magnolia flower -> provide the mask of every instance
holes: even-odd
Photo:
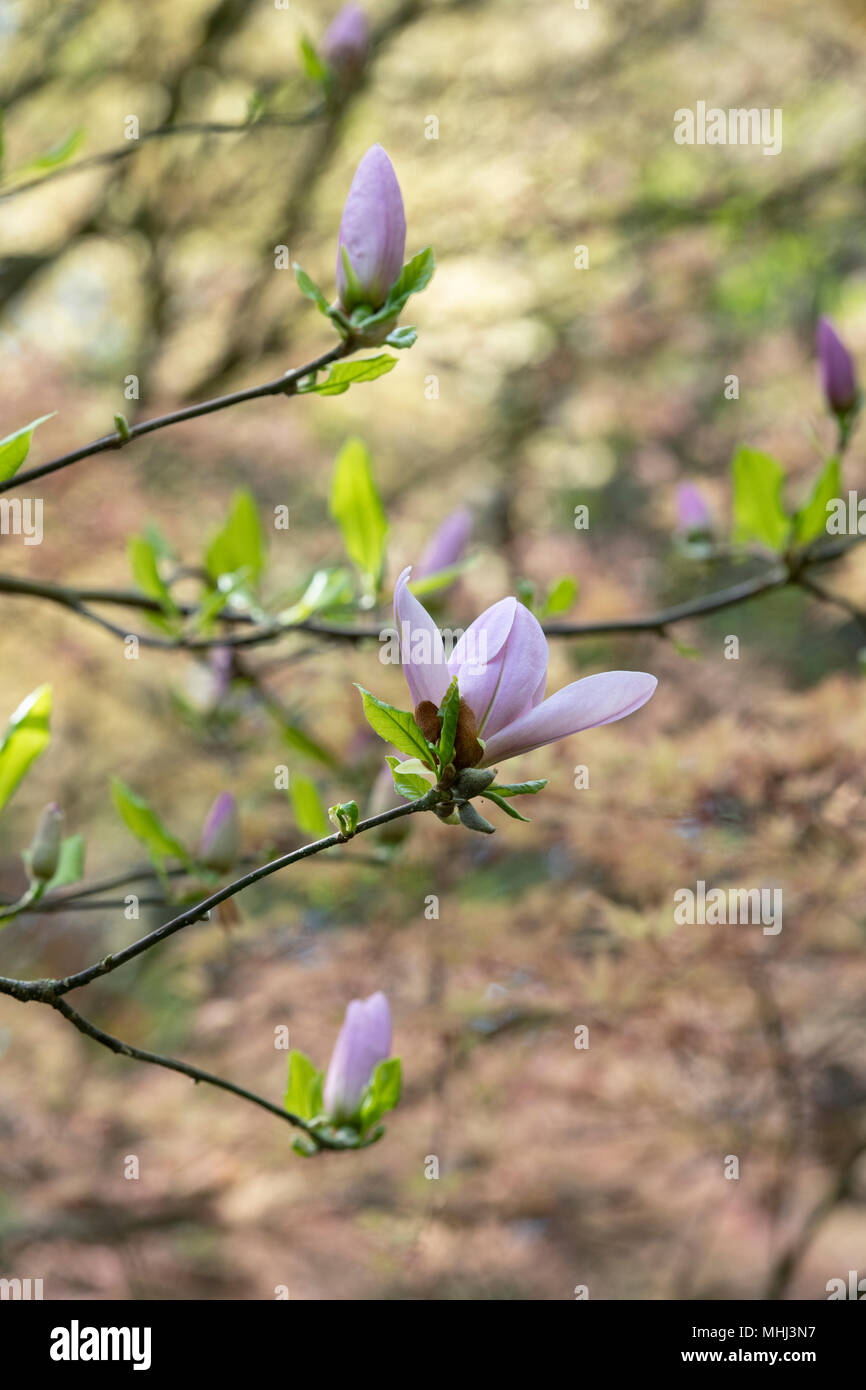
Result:
[[[459,509],[448,516],[441,524],[431,538],[420,560],[415,568],[416,578],[435,574],[456,564],[462,558],[471,534],[473,522],[471,513],[465,509]]]
[[[58,805],[52,803],[45,807],[38,821],[30,847],[29,865],[32,878],[42,881],[53,879],[58,867],[62,842],[63,813]]]
[[[681,531],[686,533],[709,532],[712,524],[710,510],[701,492],[692,483],[683,483],[677,488],[676,497],[677,527]]]
[[[438,740],[439,724],[435,713],[455,675],[461,697],[454,765],[487,767],[588,728],[610,723],[636,711],[652,696],[658,682],[654,676],[639,672],[607,672],[584,677],[544,700],[549,649],[540,625],[526,607],[510,596],[492,605],[466,629],[447,661],[441,635],[429,614],[408,588],[409,567],[400,575],[395,589],[394,608],[403,668],[415,707],[415,720],[431,742]]]
[[[340,307],[348,314],[361,303],[376,311],[382,307],[392,286],[402,270],[406,236],[406,222],[401,192],[392,163],[381,145],[377,144],[368,150],[358,166],[347,197],[339,230],[336,279]]]
[[[358,5],[348,4],[340,10],[323,37],[321,48],[322,54],[328,63],[340,70],[348,72],[364,63],[368,39],[368,22],[364,12]]]
[[[203,829],[200,843],[199,858],[205,866],[217,872],[226,872],[232,868],[238,857],[240,845],[240,831],[237,804],[232,794],[225,792],[218,796],[210,810]]]
[[[323,1094],[325,1108],[331,1119],[338,1123],[352,1119],[359,1109],[365,1088],[371,1080],[377,1064],[390,1056],[392,1032],[389,1006],[385,994],[378,992],[363,1000],[355,999],[349,1003],[343,1024],[337,1039],[325,1079]]]
[[[859,391],[855,368],[851,356],[828,318],[820,317],[816,332],[816,341],[821,381],[824,393],[831,410],[838,415],[847,414],[858,403]]]

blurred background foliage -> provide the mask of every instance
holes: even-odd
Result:
[[[327,499],[334,455],[352,434],[368,442],[390,523],[388,583],[458,505],[473,508],[475,563],[438,610],[458,626],[524,579],[543,591],[565,574],[579,581],[575,618],[625,617],[730,581],[731,565],[685,559],[672,543],[675,485],[694,478],[726,525],[729,456],[743,442],[782,458],[796,499],[834,439],[817,391],[812,342],[816,313],[828,310],[862,364],[866,359],[866,250],[863,243],[865,15],[861,0],[594,0],[585,12],[562,0],[376,0],[370,66],[352,90],[330,105],[300,66],[298,34],[318,40],[337,7],[247,0],[82,0],[62,6],[2,0],[3,196],[59,160],[50,183],[0,199],[2,435],[53,409],[37,437],[33,463],[107,431],[118,409],[134,418],[275,375],[329,346],[328,327],[273,259],[281,244],[331,293],[339,211],[359,156],[377,140],[392,156],[406,197],[409,253],[432,243],[439,271],[410,314],[420,338],[387,377],[332,400],[261,401],[166,432],[46,479],[44,544],[0,537],[5,572],[80,585],[130,587],[126,538],[156,526],[182,565],[197,566],[239,485],[253,492],[264,516],[287,504],[292,526],[268,534],[272,591],[299,592],[315,566],[343,562]],[[595,1297],[823,1297],[826,1281],[863,1266],[866,1184],[856,1161],[866,1135],[863,809],[865,732],[856,622],[788,591],[682,630],[694,660],[657,638],[552,642],[550,689],[591,670],[622,666],[655,671],[661,688],[640,716],[522,759],[513,771],[551,778],[526,827],[507,820],[489,840],[426,820],[397,848],[365,838],[344,853],[271,879],[239,899],[240,921],[199,925],[88,990],[81,1009],[140,1045],[168,1049],[279,1099],[286,1075],[275,1027],[323,1065],[348,997],[387,991],[408,1086],[385,1141],[364,1154],[300,1162],[287,1129],[234,1101],[101,1053],[53,1015],[0,999],[0,1274],[45,1277],[47,1297],[268,1297],[283,1283],[295,1298],[569,1298],[580,1283]],[[60,800],[95,877],[136,861],[140,853],[109,805],[111,774],[143,793],[189,844],[219,790],[238,794],[247,852],[258,860],[308,839],[273,779],[277,764],[313,781],[324,804],[356,796],[365,812],[384,751],[365,733],[354,680],[401,706],[402,679],[363,647],[291,639],[245,656],[226,682],[207,661],[146,650],[128,662],[118,641],[57,608],[3,596],[0,703],[5,716],[41,680],[55,684],[54,740],[3,817],[0,888],[21,888],[20,851],[44,802]],[[34,977],[71,971],[139,933],[115,911],[22,918],[0,940],[0,970]],[[673,892],[701,878],[714,885],[783,887],[784,929],[673,927]],[[677,147],[672,112],[696,102],[784,109],[784,149]],[[125,146],[123,124],[242,123],[241,132],[154,137],[110,164],[74,164]],[[865,558],[856,552],[833,577],[844,593],[864,592]],[[861,483],[862,443],[855,436],[844,484]],[[740,1156],[740,1181],[723,1180],[725,1155]],[[739,661],[721,657],[728,633],[740,636]],[[140,377],[140,401],[123,400],[127,375]],[[578,503],[590,505],[589,531],[572,526]],[[141,1157],[140,1181],[122,1177],[130,1153]],[[440,897],[439,921],[424,920],[429,893]],[[575,765],[589,767],[590,788],[574,789]],[[738,401],[722,394],[729,373],[740,377]]]

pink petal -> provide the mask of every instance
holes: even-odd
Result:
[[[546,679],[548,656],[548,645],[539,622],[524,605],[517,603],[513,623],[501,658],[499,677],[489,710],[479,732],[484,738],[490,738],[533,707],[536,693],[540,701]]]
[[[571,683],[491,737],[486,743],[482,767],[516,756],[580,731],[615,721],[636,711],[652,696],[658,680],[647,673],[614,671],[596,674]]]
[[[412,567],[407,567],[398,578],[394,593],[394,610],[404,672],[413,700],[413,708],[423,701],[429,700],[439,706],[450,681],[441,635],[433,619],[408,588],[408,579]]]
[[[474,712],[479,731],[487,714],[499,681],[505,645],[509,637],[518,605],[516,599],[509,597],[499,601],[484,611],[468,628],[455,646],[448,664],[450,676],[457,676],[460,693]]]

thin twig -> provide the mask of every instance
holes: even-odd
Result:
[[[83,1034],[116,1054],[171,1070],[188,1077],[196,1083],[205,1083],[235,1095],[263,1109],[303,1131],[314,1139],[318,1146],[336,1151],[345,1151],[349,1146],[333,1141],[320,1131],[313,1128],[297,1115],[234,1083],[182,1061],[138,1048],[107,1033],[73,1009],[64,999],[56,997],[47,1002]]]
[[[325,103],[321,102],[294,116],[263,115],[240,123],[194,121],[164,125],[145,132],[124,146],[91,155],[0,191],[0,201],[6,201],[60,179],[99,167],[119,164],[132,157],[148,142],[177,136],[200,135],[244,134],[259,128],[293,128],[311,123],[319,118],[326,109]]]
[[[346,339],[304,366],[292,370],[269,382],[220,396],[129,426],[126,432],[115,431],[39,466],[21,472],[0,483],[0,494],[65,468],[77,462],[104,452],[123,448],[138,438],[170,426],[217,412],[244,402],[275,395],[293,396],[297,394],[299,383],[306,377],[357,350],[358,346],[354,339]]]

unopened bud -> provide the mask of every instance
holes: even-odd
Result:
[[[29,865],[32,877],[37,880],[47,881],[54,877],[58,867],[62,841],[63,813],[56,804],[50,804],[43,811],[40,817],[30,846]]]
[[[496,776],[496,769],[464,768],[459,774],[454,785],[454,790],[457,794],[468,799],[479,794],[492,784]]]
[[[238,859],[240,847],[240,830],[236,800],[230,793],[223,793],[218,796],[209,813],[202,833],[199,856],[202,865],[217,872],[226,872],[232,868]]]
[[[464,826],[472,830],[487,834],[495,833],[495,827],[482,816],[477,811],[471,803],[467,802],[460,806],[458,812],[460,820]]]

